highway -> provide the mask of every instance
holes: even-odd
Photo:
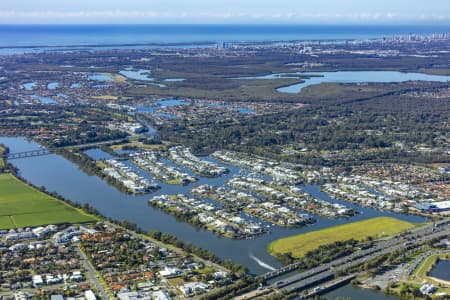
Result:
[[[428,225],[416,228],[406,232],[402,236],[398,236],[374,241],[374,245],[370,248],[359,251],[306,271],[294,274],[286,278],[281,279],[268,285],[267,289],[277,289],[286,292],[292,292],[305,289],[324,281],[334,278],[335,272],[347,269],[364,263],[382,255],[388,254],[407,247],[415,247],[427,241],[437,237],[444,237],[450,234],[449,219],[434,223],[435,225]],[[282,270],[292,269],[295,265],[292,265],[288,268],[282,268],[281,272],[271,271],[259,277],[264,279],[266,274],[270,278],[275,278],[287,273]],[[277,273],[281,275],[273,276]]]

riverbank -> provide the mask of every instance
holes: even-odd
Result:
[[[435,277],[429,276],[427,277],[431,279],[431,280],[436,282],[439,283],[443,284],[450,287],[450,281],[444,280],[443,280]]]
[[[97,222],[81,226],[77,225],[69,226],[68,222],[62,222],[59,226],[52,224],[46,227],[35,227],[39,224],[22,227],[13,232],[5,230],[0,231],[1,253],[6,255],[0,256],[0,264],[12,272],[2,272],[0,298],[7,297],[22,290],[33,294],[43,287],[41,291],[54,294],[62,280],[61,272],[65,271],[64,283],[70,282],[72,291],[78,287],[85,289],[95,287],[95,292],[101,294],[104,299],[108,299],[106,293],[114,299],[127,286],[133,286],[133,291],[148,292],[148,283],[142,280],[152,280],[152,286],[159,285],[157,290],[169,291],[173,295],[183,294],[190,297],[194,295],[188,287],[200,287],[201,291],[195,290],[195,294],[201,293],[218,292],[229,287],[238,279],[246,278],[248,282],[252,281],[244,267],[222,260],[210,252],[190,244],[184,243],[167,233],[155,232],[144,234],[134,224],[111,220],[107,221],[93,209],[94,215],[88,212],[83,212]],[[0,174],[0,191],[5,192],[3,176],[22,183],[21,188],[35,189],[19,180],[10,174]],[[41,248],[49,249],[55,248],[51,253],[56,253],[56,248],[64,250],[60,252],[57,260],[45,251],[32,251]],[[72,275],[67,275],[68,270],[63,268],[66,259]],[[76,211],[80,210],[66,203],[64,205]],[[31,206],[30,210],[37,211],[40,206]],[[5,204],[17,203],[17,198]],[[27,260],[37,262],[30,264],[22,262]],[[40,283],[32,285],[28,283],[32,280]],[[115,268],[119,264],[127,266],[124,268]],[[20,270],[20,277],[16,277],[18,267]],[[4,195],[0,192],[0,200],[4,200]],[[46,284],[42,282],[42,277],[46,278]],[[83,210],[88,210],[88,206],[83,206]],[[89,261],[88,266],[82,261]],[[35,193],[46,194],[36,190]],[[59,274],[53,277],[49,274]],[[14,286],[8,283],[14,281]],[[44,270],[49,273],[44,275]]]
[[[5,229],[31,227],[53,224],[72,223],[72,224],[87,223],[97,221],[97,218],[87,214],[80,209],[75,208],[60,200],[34,188],[19,179],[10,173],[0,174],[0,205],[2,208],[0,214],[0,229]]]
[[[10,173],[2,173],[0,176],[0,204],[2,207],[0,218],[0,229],[6,229],[32,227],[60,224],[92,224],[98,222],[105,222],[117,228],[126,229],[132,234],[151,241],[154,243],[180,253],[186,252],[205,263],[206,265],[221,269],[221,271],[231,271],[236,272],[243,276],[247,271],[243,266],[235,264],[230,261],[223,261],[213,253],[191,244],[182,242],[175,237],[167,233],[152,231],[146,234],[134,224],[126,221],[110,220],[107,222],[106,218],[100,214],[93,208],[88,205],[81,207],[74,207],[70,201],[65,199],[60,199],[40,190]],[[10,221],[9,225],[5,220]]]
[[[309,252],[315,250],[321,246],[330,244],[341,241],[346,241],[353,239],[360,241],[394,235],[404,231],[415,227],[414,224],[393,218],[385,217],[380,217],[367,220],[332,227],[321,230],[293,236],[273,241],[267,247],[268,252],[273,256],[278,256],[289,253],[293,258],[300,258],[304,256]]]
[[[117,220],[125,220],[135,223],[145,231],[152,230],[167,232],[181,240],[197,245],[214,253],[223,260],[229,260],[246,266],[252,274],[258,275],[280,266],[280,262],[266,252],[266,247],[272,240],[333,226],[380,216],[389,216],[413,222],[425,222],[423,218],[382,211],[363,207],[353,204],[347,205],[361,213],[351,218],[338,218],[330,219],[311,215],[318,220],[314,224],[298,228],[282,228],[278,226],[272,226],[269,234],[259,236],[253,239],[232,240],[218,236],[208,230],[201,230],[148,205],[149,196],[125,194],[119,191],[113,186],[109,185],[106,179],[86,173],[74,163],[59,155],[52,154],[45,156],[13,160],[9,161],[17,169],[19,174],[29,182],[36,186],[43,186],[48,191],[54,192],[71,201],[82,206],[88,204],[93,207],[106,217]],[[223,165],[230,169],[229,173],[217,178],[203,178],[191,185],[169,185],[159,182],[161,189],[155,192],[152,196],[167,194],[189,194],[192,188],[204,184],[222,186],[235,175],[239,173],[241,169],[232,165]],[[0,142],[9,147],[11,153],[39,149],[39,145],[21,138],[0,138]],[[346,205],[348,203],[334,199],[320,192],[318,186],[304,186],[303,189],[314,197],[334,203],[341,203]]]

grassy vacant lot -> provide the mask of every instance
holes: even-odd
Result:
[[[35,226],[49,224],[55,224],[67,222],[72,223],[80,223],[94,221],[94,217],[88,215],[70,206],[65,203],[37,190],[22,182],[10,174],[0,174],[0,229],[19,227]]]
[[[337,241],[342,241],[351,239],[362,240],[370,236],[374,238],[384,236],[393,235],[412,228],[416,226],[415,224],[389,217],[379,217],[366,220],[337,226],[315,231],[276,240],[269,244],[268,249],[269,253],[274,256],[285,253],[291,252],[292,256],[296,258],[300,258],[310,251],[315,249],[319,246],[333,243]]]

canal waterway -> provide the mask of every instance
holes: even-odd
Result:
[[[161,187],[157,192],[145,195],[129,195],[121,193],[117,189],[98,177],[89,175],[80,170],[78,166],[58,155],[53,154],[46,156],[25,158],[11,161],[14,166],[18,168],[20,175],[37,186],[43,186],[49,191],[56,192],[64,197],[83,204],[88,203],[96,208],[105,216],[120,220],[127,220],[135,223],[144,230],[155,230],[167,232],[176,236],[180,239],[212,251],[224,259],[231,259],[235,262],[245,265],[254,274],[260,274],[281,265],[265,251],[267,246],[272,240],[291,235],[379,216],[390,216],[414,222],[423,222],[423,218],[367,208],[341,201],[336,200],[321,192],[317,186],[303,186],[304,190],[312,195],[325,200],[337,202],[355,208],[361,213],[356,216],[348,219],[329,219],[314,215],[317,221],[315,224],[300,228],[281,228],[276,226],[270,227],[270,234],[266,234],[254,239],[246,240],[233,240],[215,235],[209,231],[197,229],[189,224],[177,221],[174,217],[148,205],[148,199],[156,195],[181,193],[188,194],[192,187],[202,184],[221,185],[241,171],[239,167],[233,166],[227,166],[231,172],[219,178],[202,178],[197,182],[186,186],[165,184],[156,180]],[[9,147],[11,153],[39,149],[39,144],[20,138],[0,138],[0,143]],[[102,158],[105,154],[97,149],[88,153],[95,158]],[[190,170],[180,167],[185,172],[194,175]]]

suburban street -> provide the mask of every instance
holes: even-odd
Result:
[[[88,277],[89,282],[91,282],[100,295],[102,299],[108,300],[110,299],[108,295],[99,281],[96,275],[96,273],[93,267],[86,256],[84,252],[80,249],[78,245],[76,245],[75,248],[77,253],[80,257],[80,260],[83,266],[87,271]]]

